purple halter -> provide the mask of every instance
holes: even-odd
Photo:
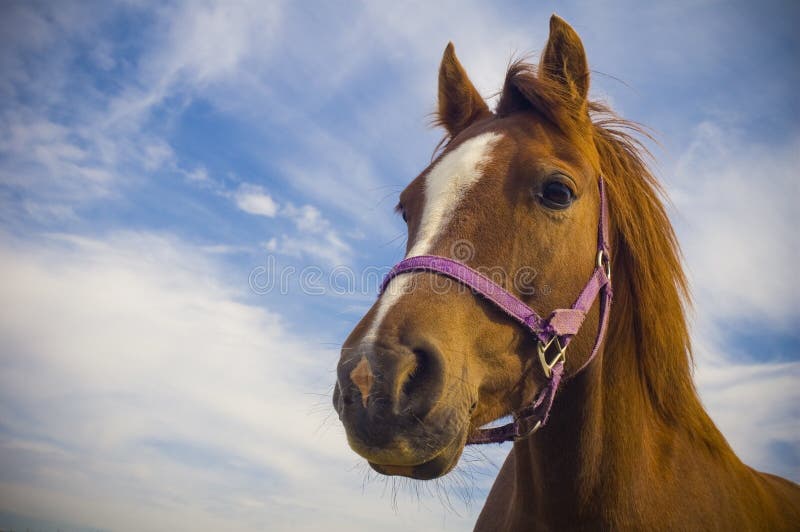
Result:
[[[540,362],[548,383],[537,395],[531,403],[513,414],[514,421],[499,427],[477,430],[466,443],[471,444],[498,443],[519,439],[529,436],[547,423],[555,395],[564,373],[565,353],[567,347],[580,328],[588,312],[599,295],[600,321],[593,348],[587,360],[574,374],[581,372],[596,356],[605,335],[612,297],[610,256],[608,242],[608,211],[604,180],[599,177],[600,206],[600,215],[598,225],[597,264],[589,280],[570,309],[556,309],[544,320],[535,311],[515,296],[477,271],[464,264],[445,257],[427,255],[408,258],[396,264],[383,280],[380,291],[381,295],[393,278],[404,273],[426,271],[442,274],[467,286],[494,304],[532,332],[538,340],[537,351]]]

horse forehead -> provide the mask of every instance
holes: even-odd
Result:
[[[482,177],[487,165],[491,163],[496,146],[504,138],[504,134],[493,132],[486,132],[467,139],[442,157],[422,176],[423,204],[421,219],[413,244],[405,258],[421,255],[430,254],[439,236],[447,227],[454,211],[465,195]],[[410,273],[391,279],[378,300],[372,321],[364,337],[365,342],[373,342],[378,336],[378,331],[388,314],[409,291],[411,279],[419,273]]]
[[[426,175],[424,184],[426,193],[434,193],[446,190],[457,190],[469,187],[482,176],[482,172],[487,163],[491,160],[500,140],[509,137],[505,132],[489,131],[477,135],[462,142],[454,149],[446,154],[430,168]]]
[[[487,167],[491,163],[496,146],[504,138],[503,134],[496,132],[486,132],[466,140],[436,162],[424,177],[423,188],[423,207],[421,219],[413,247],[409,250],[408,257],[429,253],[438,236],[446,227],[453,213],[466,194],[483,176]]]

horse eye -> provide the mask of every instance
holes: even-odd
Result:
[[[567,185],[560,181],[549,181],[538,195],[542,204],[547,207],[553,209],[564,209],[570,206],[574,199],[574,193]]]

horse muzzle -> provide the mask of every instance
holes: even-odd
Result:
[[[429,342],[415,342],[408,346],[396,341],[390,344],[384,341],[365,348],[345,345],[342,357],[337,369],[337,381],[333,397],[334,406],[345,428],[349,444],[353,450],[366,459],[375,470],[385,475],[400,475],[420,479],[436,478],[448,472],[454,467],[466,441],[468,430],[469,407],[463,410],[444,396],[444,361],[438,348]]]

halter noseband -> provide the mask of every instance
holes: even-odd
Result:
[[[572,339],[578,332],[589,310],[596,299],[600,297],[600,321],[593,348],[587,360],[574,374],[581,372],[596,356],[605,335],[612,297],[610,256],[608,242],[608,209],[604,181],[601,175],[599,179],[600,209],[597,243],[597,264],[589,280],[570,309],[556,309],[545,320],[518,298],[479,272],[462,263],[441,256],[425,255],[408,258],[396,264],[383,280],[380,292],[382,294],[391,280],[400,274],[423,271],[435,272],[451,278],[468,287],[491,302],[534,334],[537,339],[537,351],[539,360],[548,383],[536,396],[533,402],[513,414],[514,421],[499,427],[480,429],[469,438],[467,444],[499,443],[527,437],[547,423],[555,395],[564,373],[565,351]]]

